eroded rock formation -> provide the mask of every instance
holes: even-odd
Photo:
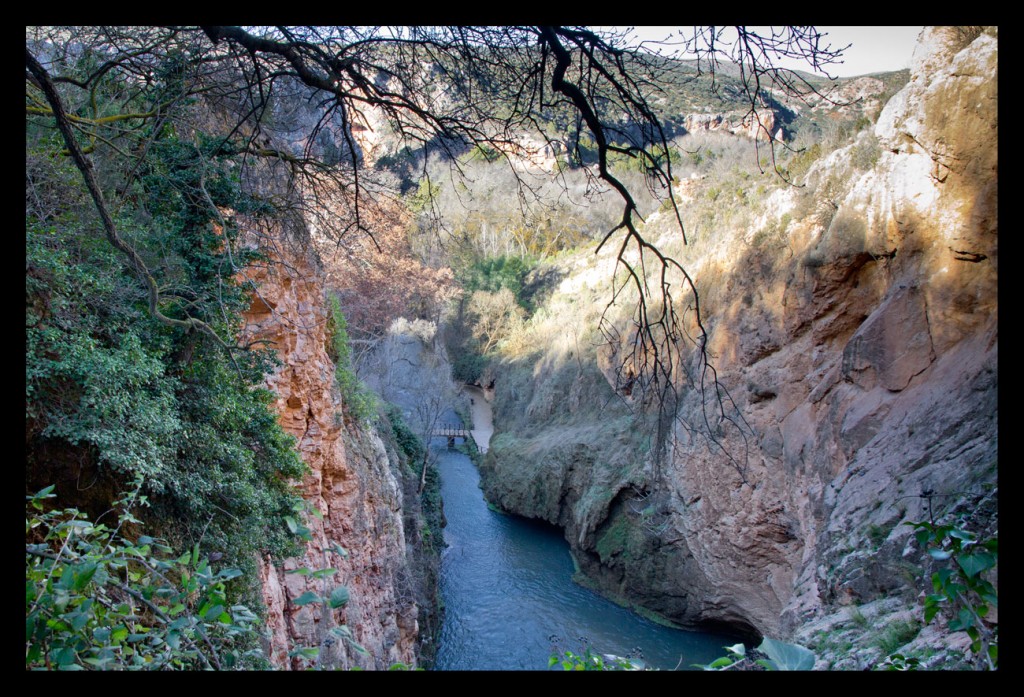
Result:
[[[310,256],[297,252],[249,274],[259,291],[245,316],[249,340],[269,340],[282,363],[268,380],[268,387],[276,393],[281,425],[298,440],[297,446],[310,470],[300,488],[312,511],[304,517],[312,536],[302,557],[283,560],[261,559],[260,572],[271,640],[268,650],[277,667],[299,667],[300,659],[287,657],[290,650],[300,647],[319,647],[318,666],[384,668],[396,662],[416,663],[417,608],[411,587],[402,509],[402,491],[381,438],[370,428],[344,421],[341,399],[334,385],[334,366],[327,352],[327,311],[320,270]],[[320,602],[296,606],[294,601],[308,590],[324,597],[339,585],[347,587],[351,600],[341,609],[329,611]],[[348,640],[329,631],[344,625],[367,654],[359,653]],[[289,572],[303,568],[313,571],[332,568],[338,571],[321,578]]]
[[[607,356],[593,369],[576,358],[580,342],[552,345],[525,384],[512,367],[498,382],[495,440],[482,470],[486,493],[503,508],[563,525],[582,571],[605,592],[686,624],[724,624],[778,637],[791,636],[807,621],[848,603],[898,595],[908,608],[927,583],[927,572],[906,522],[949,511],[964,512],[979,532],[995,530],[997,427],[997,65],[995,32],[983,33],[968,45],[942,28],[924,32],[908,84],[883,110],[873,131],[818,162],[808,175],[806,194],[785,192],[776,201],[792,219],[778,237],[759,242],[754,229],[725,234],[688,265],[701,289],[714,363],[736,406],[729,422],[710,418],[711,434],[703,426],[710,393],[685,390],[661,465],[652,463],[638,427],[619,402],[628,400]],[[588,434],[572,417],[589,402],[602,404],[600,429]],[[854,166],[856,155],[876,143],[878,155],[868,166]],[[527,435],[502,432],[507,421],[517,427],[534,429]],[[562,286],[586,288],[573,270]],[[598,385],[592,375],[599,367],[607,381]],[[560,311],[581,314],[572,300]]]
[[[899,523],[926,518],[924,492],[933,491],[944,510],[972,506],[991,492],[996,466],[997,408],[996,43],[992,36],[981,36],[967,49],[953,52],[931,39],[941,30],[931,30],[919,48],[910,84],[885,107],[874,131],[883,151],[875,167],[860,175],[830,213],[805,219],[788,237],[794,258],[782,263],[772,250],[755,249],[739,260],[738,268],[773,269],[765,278],[731,274],[716,296],[712,349],[722,381],[730,387],[757,443],[743,458],[745,482],[721,463],[721,456],[708,442],[679,429],[665,485],[673,494],[673,509],[701,495],[700,505],[674,518],[673,528],[687,541],[701,574],[734,606],[729,612],[747,617],[764,633],[786,633],[829,604],[863,600],[906,589],[915,571],[902,555],[912,529]],[[849,171],[850,145],[822,162],[810,181],[820,189]],[[701,406],[692,398],[683,407],[684,420],[696,420]],[[736,453],[744,447],[737,432],[725,444]]]

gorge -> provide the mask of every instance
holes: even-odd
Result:
[[[261,616],[242,666],[281,669],[537,669],[582,637],[596,654],[626,655],[637,633],[685,630],[686,669],[713,661],[728,643],[768,637],[809,647],[819,669],[881,669],[897,654],[934,669],[978,667],[983,659],[951,613],[925,623],[922,598],[945,563],[914,534],[916,521],[957,521],[970,544],[998,536],[998,65],[996,28],[926,27],[907,76],[872,75],[840,82],[847,101],[770,99],[759,122],[719,94],[721,114],[691,108],[689,77],[660,101],[672,139],[646,172],[624,154],[645,129],[618,114],[603,124],[623,137],[620,153],[601,150],[601,139],[553,137],[555,116],[536,133],[494,132],[459,151],[448,125],[417,140],[446,154],[434,160],[407,147],[390,110],[434,108],[471,132],[490,95],[465,105],[434,82],[458,63],[442,51],[431,69],[387,72],[363,54],[378,38],[325,34],[323,51],[283,34],[270,40],[231,26],[66,38],[57,29],[30,43],[28,193],[27,496],[53,484],[54,504],[94,521],[122,516],[125,489],[153,500],[116,528],[130,551],[152,534],[193,557],[182,579],[205,574],[201,553],[231,569],[225,605],[184,594],[181,611],[212,636],[245,604]],[[27,516],[27,574],[40,588],[27,604],[29,667],[128,665],[130,640],[112,641],[87,595],[102,584],[118,603],[131,595],[130,564],[162,568],[149,551],[104,576],[84,548],[64,575],[53,570],[73,540]],[[647,298],[651,318],[668,303],[681,319],[662,383],[643,372],[653,346],[636,343],[647,325],[625,269],[657,288],[657,268],[632,255],[630,229],[683,266],[697,292],[674,276],[666,294]],[[623,240],[597,245],[623,217],[621,196],[594,193],[606,164],[636,196]],[[562,85],[555,63],[579,35],[538,29],[553,95]],[[170,602],[129,634],[139,648],[172,624]],[[519,609],[525,624],[503,633],[500,619],[478,630],[472,612],[493,602],[499,616]],[[452,449],[434,435],[460,419],[477,441]],[[43,611],[68,614],[73,642],[46,633]],[[374,58],[406,67],[415,43],[402,38]],[[994,599],[979,627],[996,636],[995,569],[982,569]],[[583,630],[561,606],[602,615],[603,629]],[[667,160],[672,204],[651,190]],[[71,142],[52,127],[64,99]],[[455,554],[483,562],[455,573],[446,565]],[[237,70],[248,90],[224,86],[220,71]],[[494,528],[538,547],[526,549],[489,536]],[[276,70],[288,76],[262,94],[260,78]],[[557,572],[559,585],[535,581],[534,566]],[[192,648],[176,667],[196,667],[203,650]],[[133,261],[114,243],[120,236],[138,251]],[[338,97],[324,113],[312,94]],[[451,489],[452,477],[470,481],[469,491]]]

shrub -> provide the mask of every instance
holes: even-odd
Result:
[[[975,535],[965,530],[962,524],[952,523],[941,525],[924,521],[905,523],[916,528],[916,539],[934,561],[951,563],[933,574],[931,579],[934,592],[926,596],[924,607],[925,624],[929,624],[941,610],[952,615],[947,627],[954,631],[964,631],[971,639],[971,649],[980,664],[993,670],[997,667],[998,626],[990,623],[986,620],[991,608],[997,605],[996,588],[984,576],[996,567],[998,559],[998,541],[995,537],[982,541]]]
[[[117,501],[118,519],[112,528],[98,521],[90,521],[75,508],[44,511],[43,501],[53,497],[51,485],[28,498],[26,560],[26,668],[50,670],[98,670],[215,669],[249,667],[265,664],[253,630],[259,618],[245,606],[229,602],[227,586],[243,572],[229,567],[216,572],[198,544],[178,557],[167,544],[145,535],[130,537],[126,532],[142,523],[131,510],[147,503],[138,478],[134,490]]]
[[[878,638],[877,643],[883,654],[887,656],[914,639],[920,631],[920,625],[912,619],[894,620],[883,629]]]
[[[351,344],[347,329],[347,323],[337,298],[332,294],[329,299],[328,335],[332,338],[328,352],[335,364],[335,378],[343,399],[343,407],[351,417],[359,421],[365,421],[377,414],[377,404],[373,394],[366,388],[356,375],[352,365]]]

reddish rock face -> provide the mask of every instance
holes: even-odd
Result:
[[[278,668],[298,668],[310,665],[287,655],[295,647],[320,647],[320,656],[315,665],[326,668],[384,668],[396,662],[416,663],[417,607],[400,580],[408,577],[401,491],[392,471],[383,442],[369,427],[343,422],[341,397],[334,385],[334,366],[327,353],[327,309],[319,268],[307,255],[289,253],[288,258],[247,273],[258,289],[246,317],[246,341],[268,340],[282,362],[266,383],[278,396],[276,405],[283,428],[297,439],[297,447],[310,470],[299,487],[311,510],[320,515],[305,515],[312,537],[302,557],[283,560],[260,559],[260,571],[270,639],[266,650]],[[328,610],[319,602],[296,607],[293,601],[308,590],[327,597],[336,586],[346,586],[351,600],[342,609]],[[366,656],[355,650],[350,642],[328,631],[344,624],[351,632],[353,641],[368,650]],[[304,567],[312,571],[331,568],[337,571],[321,579],[291,572]]]

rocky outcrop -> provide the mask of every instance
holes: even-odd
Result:
[[[924,491],[933,491],[945,511],[983,499],[994,485],[997,429],[996,417],[997,293],[995,38],[982,35],[967,49],[935,59],[918,59],[910,84],[887,104],[874,131],[883,152],[875,167],[833,191],[832,210],[792,227],[788,242],[795,255],[784,264],[769,250],[752,250],[739,259],[738,268],[772,268],[768,278],[732,274],[716,295],[711,345],[722,382],[730,387],[748,428],[734,430],[722,442],[735,453],[743,452],[743,477],[726,465],[715,447],[679,428],[663,486],[672,493],[672,532],[686,540],[700,574],[728,600],[729,614],[746,617],[763,633],[783,635],[830,606],[902,592],[913,598],[920,570],[902,556],[912,529],[900,523],[926,518]],[[821,163],[809,181],[822,192],[850,173],[852,145]],[[682,408],[683,422],[696,423],[704,407],[692,398]]]
[[[303,517],[311,537],[301,558],[259,562],[270,637],[268,652],[274,665],[281,668],[309,666],[380,669],[397,662],[415,664],[418,628],[403,522],[403,493],[382,439],[368,426],[346,422],[334,379],[334,366],[327,353],[327,309],[320,271],[311,256],[297,252],[248,274],[258,290],[245,317],[248,341],[265,340],[277,351],[280,364],[266,383],[277,396],[275,405],[284,429],[296,438],[298,448],[309,469],[300,489],[310,509]],[[308,591],[324,596],[340,585],[347,588],[350,600],[342,609],[328,610],[320,603],[298,605],[294,602]],[[289,651],[303,647],[320,648],[319,656],[312,661],[289,657]],[[351,642],[343,636],[344,626],[351,635]],[[329,574],[308,574],[332,568]]]
[[[773,138],[780,141],[784,139],[782,129],[776,127],[776,120],[775,113],[769,108],[761,108],[755,116],[748,111],[742,111],[723,113],[699,113],[686,115],[683,120],[683,125],[687,133],[714,132],[725,132],[758,140],[769,140]]]
[[[719,405],[710,390],[684,389],[661,463],[638,447],[606,454],[616,440],[636,446],[636,433],[651,424],[614,425],[627,417],[608,387],[589,386],[585,364],[571,369],[573,352],[551,346],[544,359],[561,371],[535,365],[533,385],[498,383],[495,438],[484,466],[484,491],[504,508],[563,524],[581,567],[603,590],[687,624],[724,624],[786,639],[807,622],[846,604],[891,596],[911,607],[929,572],[905,522],[958,510],[981,532],[995,529],[997,414],[997,190],[996,38],[985,32],[965,46],[943,28],[925,31],[909,83],[883,110],[873,131],[815,164],[803,193],[784,195],[792,221],[773,245],[752,243],[754,230],[723,231],[701,258],[686,260],[696,278],[710,331],[709,353],[730,399]],[[571,403],[579,385],[575,405],[600,404],[601,427],[575,439]],[[854,165],[867,144],[878,147],[869,167]],[[563,426],[560,444],[544,423],[547,418]],[[537,411],[530,424],[517,423],[515,411]],[[520,430],[535,429],[528,435],[503,433],[508,419]],[[574,323],[581,303],[565,302]],[[554,391],[553,404],[545,411],[543,395]]]

